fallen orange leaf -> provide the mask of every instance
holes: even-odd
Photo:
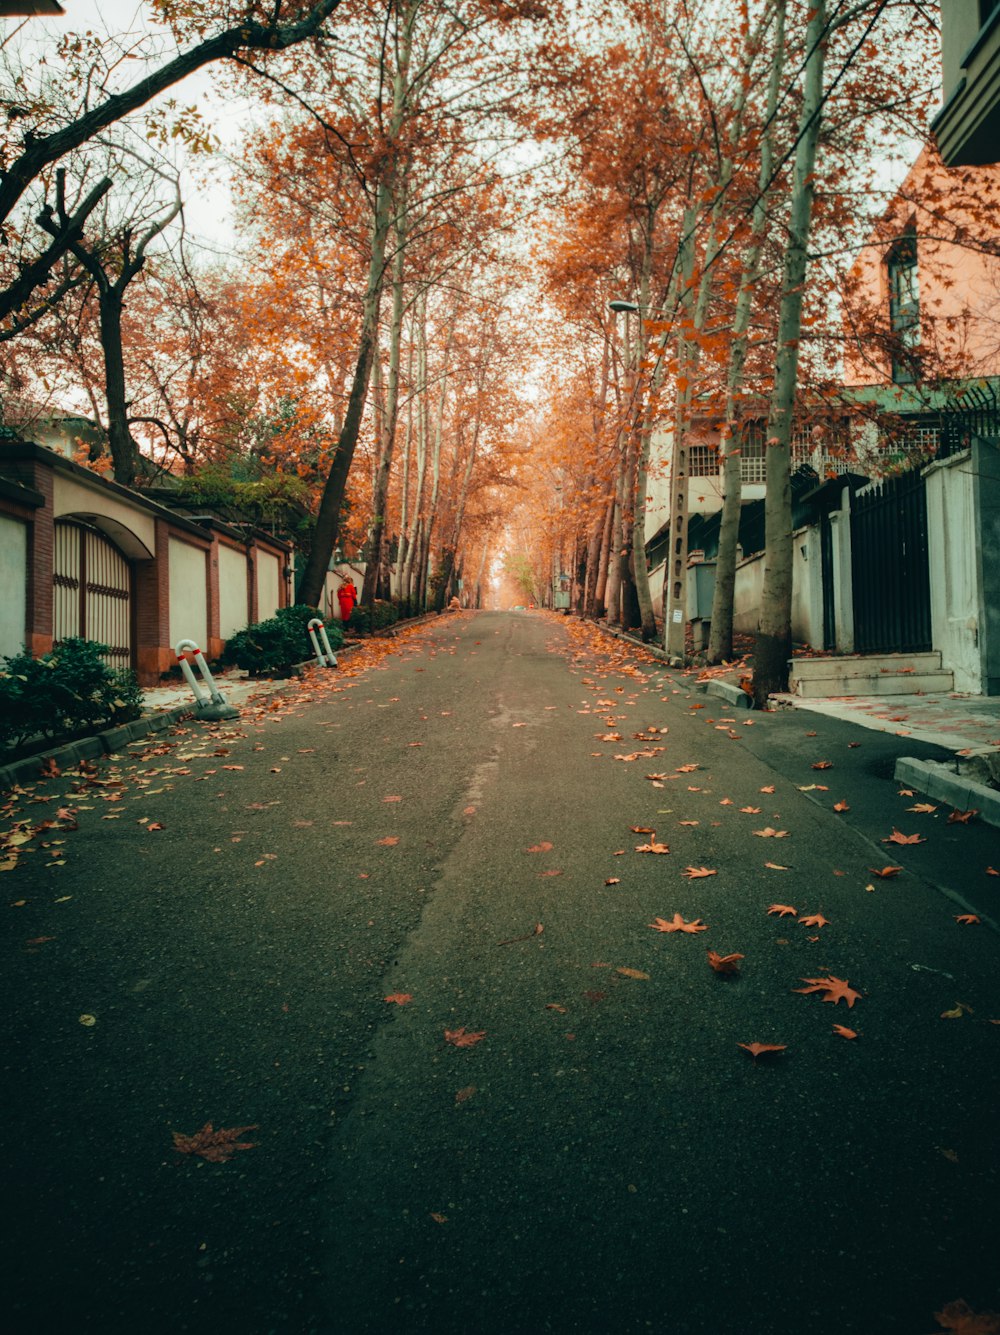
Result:
[[[708,964],[715,972],[725,975],[730,975],[738,973],[738,962],[746,957],[739,953],[732,953],[721,957],[715,950],[708,949],[707,954]]]
[[[651,842],[647,844],[636,846],[634,850],[638,853],[667,854],[670,852],[669,846],[656,842]]]
[[[769,861],[764,864],[766,868],[781,870],[790,870],[789,867],[782,864],[776,864]]]
[[[228,1162],[236,1151],[246,1150],[256,1147],[255,1143],[241,1142],[237,1139],[248,1131],[258,1129],[257,1124],[233,1128],[214,1130],[211,1122],[207,1122],[194,1136],[187,1136],[173,1131],[174,1148],[180,1153],[198,1156],[210,1162]]]
[[[901,866],[887,866],[881,869],[871,868],[867,869],[874,875],[881,878],[886,879],[897,876],[903,869]]]
[[[396,846],[399,842],[399,836],[388,836],[376,841],[379,846]]]
[[[397,992],[386,996],[382,999],[387,1003],[396,1004],[401,1006],[407,1004],[413,1000],[412,994]]]
[[[821,913],[799,917],[799,923],[803,925],[814,927],[822,927],[830,923]]]
[[[753,834],[760,837],[769,837],[780,838],[787,837],[788,831],[780,831],[768,826],[761,830],[753,831]]]
[[[891,835],[882,839],[882,842],[888,842],[900,845],[907,845],[918,844],[926,841],[925,837],[918,834],[906,835],[894,828]]]
[[[767,910],[768,915],[787,916],[798,916],[798,910],[792,906],[781,904],[772,904]]]
[[[543,841],[524,850],[529,853],[538,853],[551,851],[553,847],[552,843],[548,841]]]
[[[935,1319],[944,1330],[954,1335],[1000,1335],[1000,1314],[993,1312],[974,1312],[963,1299],[948,1303],[941,1311],[934,1313]]]
[[[707,926],[701,923],[699,918],[686,923],[680,914],[676,912],[669,923],[661,917],[656,917],[653,923],[647,925],[652,929],[662,932],[675,932],[694,933],[707,930]]]
[[[949,814],[947,819],[949,823],[959,823],[968,824],[973,818],[979,814],[977,809],[971,809],[964,811],[960,811],[956,809]]]
[[[764,1044],[757,1042],[752,1043],[738,1043],[738,1046],[750,1052],[755,1062],[759,1056],[771,1053],[776,1053],[787,1049],[787,1045],[780,1045]]]
[[[454,1031],[444,1030],[444,1038],[446,1043],[462,1048],[472,1046],[485,1038],[487,1031],[467,1032],[464,1026]]]
[[[825,1002],[836,1004],[841,1000],[846,1000],[849,1009],[853,1007],[854,1002],[861,997],[860,992],[850,988],[848,980],[843,980],[831,975],[824,978],[802,978],[810,986],[800,989],[791,989],[795,992],[804,994],[818,992],[826,993],[820,998]]]
[[[833,810],[837,812],[845,812],[851,810],[846,800],[840,800],[833,805]]]
[[[688,879],[697,879],[717,875],[716,869],[710,869],[706,867],[698,867],[688,866],[681,875]]]
[[[815,770],[825,770],[833,767],[832,762],[826,760],[822,760],[813,764],[811,768]]]
[[[971,914],[956,915],[955,920],[958,924],[972,925],[981,923],[981,919],[977,915],[969,913]]]
[[[832,1026],[835,1033],[847,1039],[857,1039],[858,1033],[847,1027],[836,1023]]]
[[[628,978],[639,980],[650,980],[649,974],[637,969],[626,967],[619,967],[614,971],[618,974]]]

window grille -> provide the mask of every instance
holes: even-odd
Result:
[[[719,469],[718,451],[713,445],[695,445],[689,446],[689,477],[712,477],[717,476]]]

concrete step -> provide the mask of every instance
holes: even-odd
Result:
[[[790,691],[804,698],[867,696],[887,696],[913,694],[947,693],[954,689],[954,677],[951,671],[940,670],[931,672],[915,672],[906,674],[877,672],[865,674],[855,673],[851,675],[832,674],[828,677],[815,677],[790,679]]]
[[[942,668],[941,651],[929,651],[924,653],[859,655],[816,657],[798,657],[790,660],[790,676],[796,680],[827,679],[834,677],[846,679],[856,676],[886,675],[891,676],[910,676],[939,672]]]

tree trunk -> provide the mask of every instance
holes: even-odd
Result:
[[[131,487],[135,482],[138,450],[129,432],[122,339],[122,293],[114,286],[101,284],[99,291],[100,333],[105,370],[105,391],[107,403],[109,445],[114,465],[115,479],[122,486]]]
[[[727,373],[725,420],[720,436],[723,497],[707,660],[712,665],[733,658],[733,624],[737,552],[742,503],[739,402],[748,347],[748,334],[755,286],[758,279],[762,247],[767,221],[773,160],[773,124],[784,66],[786,0],[777,0],[772,65],[769,80],[758,184],[758,195],[754,205],[752,229],[735,310],[732,331],[733,339]]]
[[[390,324],[390,339],[384,411],[382,415],[381,448],[373,486],[372,516],[368,547],[369,551],[361,599],[366,606],[371,606],[375,598],[383,563],[385,526],[391,468],[393,458],[398,411],[400,376],[400,351],[403,316],[403,276],[406,235],[404,216],[405,188],[396,202],[395,249],[392,268],[392,308]]]
[[[753,690],[756,705],[763,708],[770,693],[787,690],[791,649],[792,561],[792,522],[790,476],[790,444],[796,391],[804,281],[806,276],[814,187],[814,163],[821,122],[826,30],[826,0],[812,0],[806,40],[808,50],[791,197],[788,243],[785,250],[774,384],[770,403],[766,451],[765,538],[765,571],[754,661]]]
[[[298,597],[301,602],[317,607],[323,595],[329,562],[338,538],[344,493],[355,451],[368,392],[377,337],[379,304],[384,280],[385,250],[388,233],[391,193],[388,182],[384,181],[378,185],[372,231],[372,247],[357,358],[348,405],[331,468],[325,483],[317,516],[312,545],[301,579]]]

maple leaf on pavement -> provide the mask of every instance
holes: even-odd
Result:
[[[918,844],[926,841],[925,837],[918,834],[906,835],[894,828],[891,835],[882,839],[882,842],[888,842],[901,845],[905,845]]]
[[[239,1137],[249,1131],[258,1129],[257,1124],[233,1128],[214,1130],[211,1122],[207,1122],[194,1136],[187,1136],[173,1131],[174,1148],[180,1153],[195,1155],[211,1162],[228,1162],[236,1151],[247,1150],[256,1147],[255,1143],[239,1142]]]
[[[738,1043],[737,1046],[744,1049],[750,1053],[756,1063],[757,1058],[762,1055],[779,1052],[783,1051],[787,1049],[787,1045],[780,1045],[764,1044],[757,1042],[751,1043]]]
[[[971,914],[955,915],[955,921],[960,924],[971,925],[978,924],[982,921],[977,915],[969,913]]]
[[[885,879],[892,878],[899,874],[903,869],[902,867],[889,865],[881,869],[867,868],[873,875]]]
[[[670,852],[668,845],[656,842],[649,842],[651,843],[640,845],[635,847],[636,853],[667,854]]]
[[[388,995],[383,998],[384,1002],[399,1005],[401,1006],[407,1004],[413,1000],[412,994],[396,992]]]
[[[780,831],[768,826],[761,830],[754,830],[753,834],[760,837],[768,837],[781,838],[789,836],[787,831]]]
[[[798,910],[792,906],[780,904],[772,904],[767,910],[768,915],[787,916],[798,916]]]
[[[746,957],[739,953],[733,953],[723,956],[710,949],[707,952],[707,959],[710,966],[715,972],[724,975],[731,975],[739,973],[738,962]]]
[[[716,869],[710,869],[706,867],[700,867],[688,866],[681,875],[690,880],[717,875]]]
[[[795,992],[804,994],[818,992],[823,992],[822,1001],[837,1004],[842,999],[846,1001],[849,1009],[853,1007],[855,1001],[861,997],[860,992],[850,988],[848,980],[842,980],[832,975],[824,978],[802,978],[810,986],[800,989],[791,989]]]
[[[835,1033],[847,1039],[855,1039],[859,1036],[857,1032],[845,1026],[836,1023],[832,1026]]]
[[[829,921],[820,913],[803,916],[799,918],[799,923],[808,926],[821,927],[829,924]]]
[[[661,917],[656,917],[653,923],[648,925],[651,929],[663,932],[675,932],[694,933],[707,930],[707,925],[702,924],[699,918],[686,923],[679,912],[675,912],[670,923]]]
[[[949,814],[947,819],[948,823],[959,823],[968,824],[974,817],[978,815],[978,809],[971,809],[963,811],[956,809]]]
[[[486,1031],[467,1032],[464,1026],[454,1031],[444,1030],[444,1036],[445,1042],[457,1047],[469,1047],[481,1041],[486,1035]]]
[[[948,1303],[941,1311],[934,1313],[935,1319],[943,1329],[954,1335],[1000,1335],[1000,1314],[993,1312],[974,1312],[963,1299]]]
[[[931,803],[921,802],[907,808],[907,811],[924,814],[929,814],[937,811],[937,806]]]

